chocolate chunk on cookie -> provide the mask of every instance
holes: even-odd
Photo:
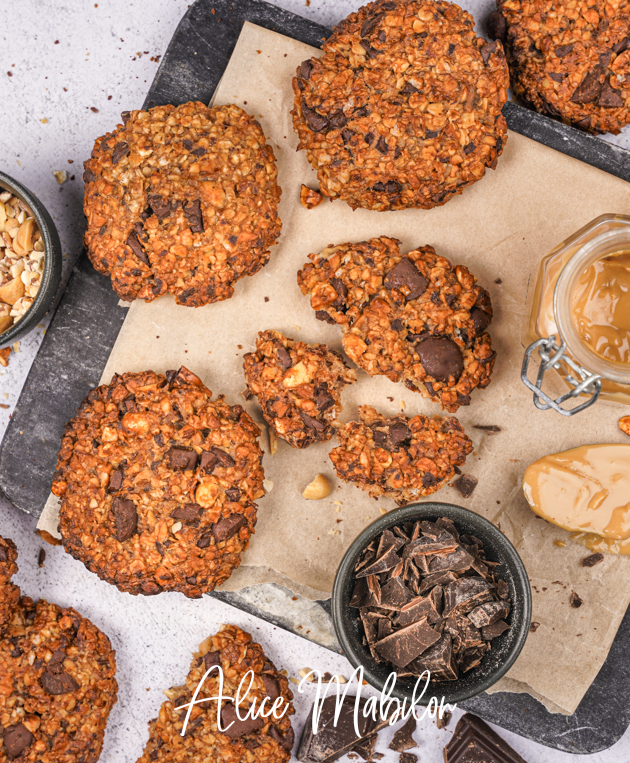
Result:
[[[630,52],[628,48],[628,30],[630,26],[630,8],[626,2],[614,6],[598,0],[572,7],[547,0],[528,2],[521,0],[497,0],[497,11],[493,12],[490,24],[493,33],[499,38],[505,40],[511,84],[516,93],[539,112],[592,133],[618,133],[630,120]]]
[[[411,418],[400,416],[388,419],[380,415],[371,406],[360,406],[360,420],[347,423],[338,430],[339,446],[331,450],[329,456],[340,479],[353,483],[374,497],[384,495],[403,505],[436,492],[455,474],[455,466],[462,465],[472,450],[472,443],[455,417],[439,419],[418,415]],[[401,440],[397,433],[403,427],[406,435]]]
[[[215,635],[203,642],[194,657],[184,683],[165,692],[168,698],[163,704],[156,719],[149,722],[149,739],[137,763],[170,763],[181,760],[231,761],[245,763],[289,763],[294,742],[294,734],[289,717],[294,713],[288,681],[267,658],[260,645],[252,641],[251,636],[234,625],[226,625]],[[223,696],[235,697],[242,681],[240,705],[237,709],[232,701],[223,702],[220,711],[216,699],[219,692],[220,674],[214,666],[221,666],[223,673]],[[192,701],[194,694],[196,702],[186,722],[188,709],[186,705]],[[255,714],[249,712],[255,702]],[[250,686],[249,671],[253,678]],[[276,707],[275,715],[269,711]]]
[[[259,333],[256,343],[257,351],[244,356],[244,371],[248,390],[257,397],[264,417],[270,427],[294,448],[305,448],[315,442],[326,442],[332,437],[338,416],[341,411],[341,391],[347,385],[356,381],[356,373],[347,367],[340,355],[323,344],[311,345],[289,339],[277,331],[270,330]],[[336,286],[338,298],[348,292],[340,281]]]
[[[280,197],[274,153],[257,121],[235,105],[210,108],[198,101],[176,106],[168,105],[128,113],[124,125],[96,140],[92,156],[85,164],[85,213],[89,222],[84,241],[94,268],[111,278],[113,290],[124,300],[142,299],[149,301],[169,292],[179,304],[195,307],[232,297],[235,281],[255,273],[268,262],[272,245],[276,242],[282,227],[276,210]]]
[[[323,54],[301,63],[293,80],[294,99],[293,124],[303,150],[317,173],[321,193],[331,199],[341,198],[353,208],[383,210],[419,207],[427,209],[440,205],[483,177],[487,168],[494,168],[507,140],[507,128],[501,110],[507,99],[508,70],[501,42],[489,43],[475,34],[473,18],[456,4],[432,0],[377,0],[364,6],[337,25],[323,45]]]
[[[153,594],[174,589],[194,598],[214,589],[236,569],[256,527],[256,500],[263,495],[262,452],[258,444],[259,429],[241,406],[228,406],[221,395],[213,401],[212,394],[193,373],[183,368],[163,375],[150,372],[124,374],[91,392],[66,428],[58,458],[52,491],[61,498],[59,526],[65,549],[103,579],[132,594]]]
[[[107,637],[88,620],[71,608],[63,608],[41,599],[36,603],[29,597],[20,597],[20,589],[10,582],[10,578],[17,570],[15,544],[0,537],[0,675],[4,686],[10,687],[10,691],[0,694],[0,762],[16,760],[43,763],[68,763],[81,760],[87,763],[96,763],[100,754],[109,714],[117,698],[117,691],[115,654]],[[10,601],[10,619],[5,617]]]
[[[317,318],[341,325],[343,346],[350,359],[370,375],[384,375],[394,382],[404,382],[408,388],[436,401],[447,411],[455,412],[460,405],[469,405],[472,389],[488,387],[496,357],[486,330],[491,322],[493,313],[489,292],[477,285],[476,279],[465,266],[454,266],[428,245],[402,256],[399,241],[384,236],[355,244],[346,243],[309,255],[310,261],[298,272],[298,283],[304,295],[308,295]]]

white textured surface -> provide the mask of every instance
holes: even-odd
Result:
[[[83,227],[81,165],[90,152],[95,137],[113,128],[122,110],[140,106],[158,65],[150,58],[163,54],[181,16],[189,6],[186,0],[60,0],[23,0],[17,14],[15,4],[0,2],[0,167],[39,195],[55,219],[66,255],[71,261],[80,250]],[[119,763],[137,760],[146,739],[146,723],[155,715],[162,698],[161,690],[183,679],[193,648],[223,622],[232,622],[248,630],[259,640],[277,665],[296,677],[300,668],[309,667],[349,674],[347,662],[342,658],[208,597],[192,602],[177,594],[133,598],[102,582],[58,548],[47,547],[45,567],[37,567],[37,553],[43,544],[34,534],[35,522],[0,499],[0,533],[14,539],[20,551],[18,582],[26,594],[77,608],[110,636],[117,651],[119,698],[111,717],[101,761]],[[0,409],[0,439],[41,340],[43,326],[21,342],[19,354],[12,354],[9,369],[0,369],[0,403],[10,407]],[[592,756],[573,756],[551,750],[499,730],[529,763],[564,763],[573,759],[591,763],[626,763],[630,758],[630,732],[609,751]],[[308,8],[303,0],[277,0],[275,4],[330,26],[360,5],[359,0],[312,0]],[[417,753],[422,763],[440,763],[450,730],[439,732],[431,720],[419,724]],[[479,16],[493,4],[492,0],[469,0],[460,4]],[[296,733],[300,732],[310,700],[305,696],[297,698]],[[394,763],[399,756],[387,750],[388,734],[382,734],[378,749],[387,753],[382,763]],[[62,169],[76,177],[59,187],[51,171]],[[630,146],[628,131],[612,141]]]

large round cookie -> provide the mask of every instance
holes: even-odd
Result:
[[[178,106],[169,105],[123,114],[124,124],[96,141],[91,158],[85,164],[85,213],[89,222],[84,242],[96,270],[111,277],[114,291],[124,300],[142,299],[149,301],[168,292],[181,304],[195,307],[229,298],[238,279],[255,273],[269,261],[269,247],[276,242],[282,227],[276,210],[280,198],[275,157],[258,122],[237,106],[208,107],[197,101]]]
[[[484,388],[489,385],[496,356],[486,330],[492,319],[492,306],[488,292],[476,284],[476,279],[465,266],[454,266],[428,245],[402,256],[397,239],[382,237],[355,244],[332,246],[319,253],[309,255],[310,260],[297,275],[302,294],[310,296],[312,307],[320,320],[340,324],[343,332],[343,348],[350,358],[370,375],[385,375],[394,382],[403,381],[408,388],[434,400],[451,413],[470,402],[470,393],[475,387]]]
[[[379,0],[361,8],[338,25],[323,46],[323,56],[302,62],[292,83],[295,94],[294,127],[313,167],[317,170],[321,193],[331,198],[342,198],[353,208],[383,210],[413,207],[431,208],[444,203],[484,175],[487,167],[494,168],[507,138],[507,127],[500,110],[507,99],[508,73],[501,42],[488,43],[475,35],[473,18],[453,3],[429,0]]]
[[[109,714],[117,698],[117,691],[115,654],[107,637],[89,621],[73,609],[60,607],[42,600],[36,603],[27,596],[13,602],[8,620],[0,625],[0,763],[15,761],[22,763],[96,763],[100,754]],[[8,581],[17,568],[14,553],[10,562],[0,557],[0,601],[4,598],[5,589],[20,591]],[[0,540],[0,547],[16,549],[11,542]]]
[[[64,432],[52,489],[61,499],[59,527],[65,549],[103,579],[132,594],[154,594],[172,589],[196,598],[225,581],[236,568],[255,528],[257,507],[254,501],[263,495],[262,452],[257,441],[260,431],[241,406],[228,406],[221,396],[212,401],[212,394],[195,375],[183,367],[164,376],[153,372],[127,373],[92,391]]]
[[[202,643],[183,684],[166,690],[167,701],[162,704],[157,717],[149,723],[149,739],[137,763],[194,763],[289,763],[295,736],[289,718],[294,712],[289,682],[277,669],[250,635],[234,625],[224,625],[219,632]],[[221,708],[221,730],[218,725],[219,712],[216,700],[221,687],[224,697],[240,697],[242,701],[238,712],[231,701],[223,701]],[[184,731],[188,708],[184,707],[195,698],[195,702]],[[245,718],[255,701],[256,718]],[[224,682],[220,683],[218,667],[222,670]]]
[[[491,14],[489,25],[492,35],[506,41],[512,86],[515,92],[539,111],[592,133],[618,133],[622,127],[630,122],[630,51],[628,47],[630,28],[630,5],[627,1],[610,3],[599,0],[582,0],[578,3],[553,0],[497,0],[498,10]]]

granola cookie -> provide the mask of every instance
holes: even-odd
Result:
[[[289,718],[294,712],[292,704],[293,695],[286,679],[267,658],[259,644],[253,642],[251,636],[234,625],[225,625],[218,633],[201,644],[199,653],[195,655],[184,684],[165,691],[168,700],[161,705],[158,717],[149,723],[149,740],[138,763],[188,763],[193,760],[232,763],[289,763],[295,736]],[[253,684],[239,707],[241,717],[245,716],[254,699],[257,715],[263,701],[265,716],[273,706],[277,709],[276,716],[285,711],[280,719],[274,717],[238,720],[233,702],[221,703],[221,725],[224,730],[220,731],[217,724],[219,711],[216,701],[205,701],[194,705],[183,737],[182,732],[188,709],[176,710],[191,701],[206,672],[214,666],[221,666],[224,678],[223,695],[234,697],[243,678],[243,695],[249,684],[248,670],[253,672]],[[216,667],[204,680],[202,687],[196,697],[197,702],[219,695],[219,674]]]
[[[60,607],[42,600],[35,604],[31,598],[21,597],[12,606],[11,619],[0,626],[0,763],[16,760],[26,763],[95,763],[99,757],[109,714],[117,699],[117,691],[115,654],[107,637],[89,621],[73,609]],[[15,568],[15,548],[11,542],[0,541],[0,548],[12,548],[12,561],[0,560],[0,601],[6,588],[17,589],[8,581]]]
[[[169,105],[123,113],[124,124],[97,140],[91,157],[85,164],[85,213],[89,222],[84,241],[92,263],[100,273],[111,276],[113,290],[124,300],[144,299],[148,302],[166,293],[173,294],[178,304],[195,307],[231,298],[236,280],[255,273],[269,261],[269,250],[280,234],[281,224],[276,211],[280,197],[274,153],[257,121],[235,105],[210,108],[198,101],[176,106]]]
[[[401,415],[390,418],[382,417],[372,406],[359,406],[360,421],[347,422],[337,433],[340,445],[330,451],[330,458],[340,479],[354,483],[375,498],[384,495],[395,500],[398,505],[404,505],[436,492],[455,475],[455,467],[463,464],[474,447],[456,417],[441,418],[418,415],[411,418]]]
[[[333,435],[337,417],[342,409],[340,398],[343,387],[356,381],[356,373],[347,366],[339,354],[322,344],[312,345],[286,338],[280,332],[271,330],[259,333],[256,342],[257,352],[244,355],[244,370],[248,390],[257,397],[264,417],[270,427],[294,448],[305,448],[315,442],[327,442]]]
[[[18,570],[17,562],[17,550],[15,545],[12,540],[0,537],[0,629],[10,621],[13,612],[20,597],[20,588],[11,582],[11,578]]]
[[[577,3],[553,0],[497,0],[497,9],[489,18],[489,32],[505,42],[513,90],[538,111],[594,134],[610,132],[616,134],[630,121],[630,53],[629,49],[630,3],[626,0],[610,4],[599,0],[582,0]]]
[[[297,275],[302,294],[309,295],[318,319],[341,325],[344,350],[353,361],[371,376],[382,375],[440,403],[443,409],[454,412],[462,405],[470,404],[470,393],[475,387],[484,388],[489,385],[496,355],[486,330],[492,319],[492,306],[488,292],[476,284],[476,278],[462,265],[454,266],[428,245],[402,256],[397,239],[381,237],[356,244],[332,245],[320,253],[308,255],[310,260]]]
[[[488,43],[475,35],[473,17],[452,2],[428,0],[379,0],[365,6],[338,25],[323,46],[323,56],[302,62],[293,81],[295,106],[292,112],[294,128],[312,166],[316,169],[322,194],[346,201],[353,209],[360,207],[379,211],[412,207],[431,208],[442,204],[485,175],[486,167],[494,169],[507,139],[507,128],[501,110],[507,98],[508,72],[501,42]]]
[[[65,549],[97,575],[129,593],[150,595],[172,590],[197,598],[226,580],[237,566],[255,528],[257,507],[254,501],[263,495],[262,452],[256,439],[261,432],[241,406],[228,406],[221,395],[213,401],[211,392],[185,367],[162,376],[151,371],[113,376],[111,383],[92,390],[66,428],[61,444],[52,489],[61,499],[59,527]]]

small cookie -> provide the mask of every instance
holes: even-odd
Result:
[[[454,3],[430,0],[379,0],[364,6],[337,25],[323,45],[323,56],[302,62],[293,81],[294,98],[293,125],[309,161],[317,172],[321,191],[326,197],[344,199],[353,209],[360,207],[378,211],[416,207],[428,209],[440,205],[483,177],[487,167],[494,169],[507,139],[507,126],[501,110],[507,99],[508,71],[501,42],[489,43],[475,34],[473,17]]]
[[[356,373],[346,365],[340,355],[322,344],[312,345],[286,338],[278,331],[259,332],[256,342],[257,351],[244,356],[244,371],[248,389],[257,397],[264,417],[270,427],[294,448],[305,448],[315,442],[326,442],[333,436],[335,423],[342,408],[340,400],[343,387],[356,381]]]
[[[35,603],[29,597],[23,597],[12,604],[10,621],[0,625],[0,763],[16,760],[32,763],[96,763],[100,755],[109,714],[117,698],[117,691],[115,654],[107,637],[89,621],[73,609],[60,607],[42,600]],[[6,601],[5,589],[9,588],[11,599],[17,587],[8,581],[15,570],[15,547],[11,542],[0,539],[0,549],[11,548],[10,561],[0,558],[0,601]]]
[[[356,244],[332,245],[320,253],[308,255],[310,260],[298,274],[298,283],[304,295],[309,295],[318,319],[342,325],[344,350],[353,361],[370,375],[385,375],[394,382],[403,381],[407,387],[440,403],[443,409],[454,412],[462,405],[470,404],[470,393],[475,387],[484,388],[489,385],[496,355],[486,330],[492,319],[492,306],[488,292],[476,284],[476,279],[465,266],[454,266],[428,245],[402,256],[397,239],[381,237]]]
[[[183,367],[164,376],[151,371],[113,376],[111,383],[92,390],[64,432],[52,489],[61,499],[59,527],[65,549],[103,579],[132,594],[152,594],[173,590],[197,598],[226,580],[237,566],[255,528],[257,507],[254,501],[263,495],[262,452],[256,439],[261,432],[241,406],[228,406],[221,395],[213,402],[211,393],[195,375]]]
[[[206,640],[194,658],[184,684],[165,691],[168,700],[162,704],[157,718],[148,723],[150,737],[137,763],[172,763],[197,760],[237,763],[289,763],[294,740],[294,734],[289,717],[294,711],[292,704],[293,695],[286,679],[267,658],[259,644],[253,642],[251,636],[234,625],[225,625],[216,635]],[[218,709],[216,701],[200,701],[219,695],[219,674],[216,668],[206,677],[198,694],[183,736],[182,732],[188,709],[175,709],[190,703],[205,674],[213,666],[221,666],[224,675],[223,696],[235,697],[241,681],[243,681],[241,697],[249,685],[248,671],[253,672],[253,682],[238,711],[241,717],[245,716],[254,699],[256,703],[256,715],[266,697],[264,712],[266,716],[274,705],[280,713],[286,711],[279,720],[271,714],[266,718],[239,720],[233,702],[222,703],[221,716],[222,733],[218,728]]]
[[[515,92],[538,111],[594,134],[609,132],[616,134],[630,121],[630,57],[629,42],[630,14],[627,2],[613,4],[597,0],[570,4],[544,0],[497,0],[497,9],[489,18],[489,30],[493,36],[505,42],[512,86]]]
[[[85,212],[88,222],[84,245],[96,270],[111,277],[113,290],[127,302],[138,298],[150,301],[166,293],[174,295],[177,303],[194,307],[231,298],[236,280],[255,273],[269,261],[270,249],[280,234],[281,224],[276,210],[280,197],[274,153],[257,121],[235,105],[210,108],[198,101],[176,106],[169,105],[123,113],[124,124],[97,140],[91,158],[85,162]]]
[[[441,418],[418,415],[411,418],[401,415],[390,418],[382,417],[372,406],[359,406],[360,422],[353,421],[346,424],[336,432],[341,445],[331,450],[329,454],[338,476],[344,481],[352,482],[375,498],[384,495],[395,500],[398,505],[404,505],[436,492],[455,475],[454,467],[463,465],[474,447],[456,417]]]

